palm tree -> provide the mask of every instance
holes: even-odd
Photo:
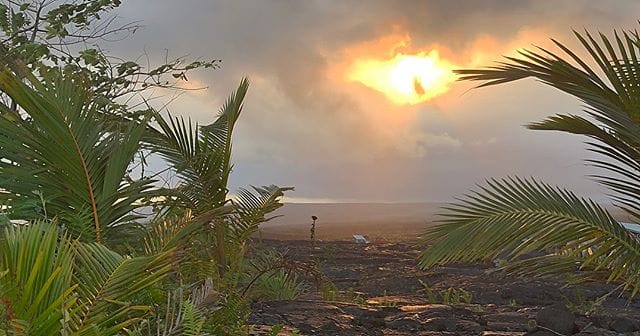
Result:
[[[8,213],[12,219],[33,220],[41,218],[57,218],[60,223],[85,240],[100,242],[111,229],[134,218],[132,211],[143,204],[139,201],[156,195],[152,188],[153,181],[146,179],[134,181],[127,179],[127,170],[140,146],[140,142],[147,126],[147,119],[120,124],[118,128],[110,127],[109,123],[103,119],[98,102],[81,75],[45,76],[41,81],[26,71],[21,72],[27,75],[28,85],[7,69],[0,67],[0,91],[8,95],[18,106],[21,112],[19,116],[6,109],[0,112],[0,204],[8,207]]]
[[[231,269],[229,277],[238,281],[246,241],[260,224],[271,219],[268,214],[281,206],[280,200],[286,188],[271,186],[240,189],[234,197],[229,197],[227,183],[231,168],[231,137],[249,83],[245,79],[229,100],[214,123],[200,127],[176,118],[165,119],[153,110],[136,120],[112,117],[103,112],[81,75],[44,74],[39,80],[22,66],[20,72],[24,82],[7,69],[0,68],[0,89],[18,103],[21,113],[0,109],[0,205],[10,218],[31,221],[26,225],[18,225],[0,212],[0,225],[7,230],[0,234],[0,334],[18,334],[51,335],[56,334],[111,335],[125,332],[138,335],[175,335],[202,330],[206,312],[219,308],[211,305],[210,294],[233,283],[217,283],[190,273],[187,282],[195,278],[201,285],[184,288],[183,265],[193,261],[211,265],[209,257],[197,254],[213,246],[221,275]],[[134,217],[131,212],[153,196],[164,196],[167,204],[175,206],[181,216],[166,215],[140,228],[137,237],[143,247],[129,256],[111,250],[114,239]],[[158,153],[168,161],[182,183],[175,189],[157,189],[149,179],[134,181],[127,174],[134,155],[142,146]],[[216,311],[216,321],[240,320],[233,298],[228,295],[224,309]],[[177,287],[163,306],[163,293]],[[158,130],[147,122],[152,116],[156,118]]]
[[[508,178],[500,180],[492,179],[447,208],[439,223],[426,232],[425,239],[431,244],[421,255],[420,265],[425,268],[444,263],[495,259],[498,255],[507,257],[511,262],[506,270],[520,274],[548,275],[576,268],[606,272],[608,281],[622,282],[635,295],[640,289],[640,243],[612,217],[610,213],[594,201],[578,197],[572,192],[530,179]],[[587,136],[589,149],[601,157],[586,162],[604,172],[593,177],[610,191],[613,202],[636,220],[640,220],[640,62],[640,36],[634,32],[614,33],[612,40],[601,33],[598,40],[589,33],[573,32],[595,64],[595,69],[564,45],[552,40],[565,55],[561,56],[544,49],[520,52],[520,58],[508,57],[506,61],[487,69],[458,71],[464,80],[482,81],[481,87],[505,83],[529,77],[576,97],[584,104],[586,116],[570,115],[555,115],[540,122],[529,124],[528,128],[538,130],[554,130]],[[547,255],[532,257],[527,253],[536,250],[549,251]]]
[[[116,335],[143,322],[145,317],[153,313],[155,308],[141,300],[141,294],[156,286],[172,272],[174,264],[180,261],[180,253],[175,253],[188,235],[202,226],[203,222],[191,222],[168,236],[160,248],[152,254],[135,257],[123,256],[98,243],[85,243],[70,236],[68,232],[60,232],[59,227],[43,220],[23,226],[7,226],[0,242],[0,308],[0,335]]]
[[[204,237],[203,250],[208,252],[210,242],[215,246],[214,258],[217,264],[219,274],[223,275],[232,264],[237,264],[239,260],[234,260],[243,249],[244,241],[257,230],[258,225],[271,219],[268,214],[281,206],[280,200],[284,192],[294,188],[283,188],[275,186],[252,187],[253,191],[246,189],[240,189],[234,198],[229,197],[228,180],[232,170],[231,153],[233,131],[242,110],[244,98],[248,90],[249,82],[245,77],[240,83],[237,89],[228,99],[222,107],[216,120],[210,124],[201,126],[179,117],[163,117],[159,112],[153,115],[158,124],[158,129],[152,129],[144,140],[152,151],[161,155],[171,166],[172,170],[179,178],[181,183],[175,188],[168,192],[172,205],[191,210],[196,217],[202,213],[231,203],[235,210],[222,217],[211,221],[213,239],[209,241]]]

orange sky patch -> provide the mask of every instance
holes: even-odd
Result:
[[[348,82],[356,82],[364,85],[381,93],[390,101],[399,105],[415,105],[433,98],[447,92],[450,84],[456,79],[452,71],[453,65],[440,57],[438,50],[427,48],[417,50],[411,49],[411,39],[407,34],[397,33],[384,36],[376,40],[364,42],[353,46],[344,51],[344,61],[342,66],[343,78]]]
[[[368,87],[383,93],[388,99],[397,104],[409,104],[414,105],[428,100],[447,92],[451,83],[455,81],[455,76],[452,71],[453,66],[440,58],[436,49],[429,52],[421,52],[414,54],[408,54],[398,53],[390,59],[368,58],[357,58],[347,71],[347,79],[361,83]]]

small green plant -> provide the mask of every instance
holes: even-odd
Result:
[[[346,300],[347,300],[356,304],[365,304],[367,300],[363,297],[362,293],[356,292],[353,288],[349,288],[344,295]]]
[[[271,274],[264,274],[259,278],[254,286],[253,292],[260,298],[268,300],[294,300],[304,293],[307,289],[305,283],[299,279],[298,274],[287,272],[284,270],[280,270]]]
[[[338,301],[349,302],[357,304],[366,304],[366,299],[364,298],[362,293],[356,292],[353,288],[349,288],[346,292],[342,292],[336,287],[334,283],[328,280],[323,279],[319,286],[320,293],[323,300],[330,301]]]
[[[468,291],[463,289],[459,289],[460,293],[460,297],[462,301],[463,302],[469,304],[471,303],[473,296],[473,294],[472,293]]]
[[[467,303],[467,304],[471,303],[472,297],[472,293],[462,288],[449,287],[449,288],[441,292],[442,298],[442,302],[445,304],[454,304]]]
[[[430,285],[419,279],[418,280],[423,288],[425,295],[430,303],[457,304],[463,303],[470,304],[473,297],[472,293],[462,288],[458,288],[450,287],[447,289],[436,292]]]
[[[510,301],[509,305],[512,307],[513,307],[517,306],[517,302],[513,297]]]
[[[480,305],[477,305],[470,307],[471,310],[477,313],[481,314],[485,312],[485,308]]]
[[[321,296],[323,300],[332,301],[338,301],[340,296],[339,290],[337,288],[334,283],[328,280],[323,280],[320,284],[320,290]]]
[[[284,326],[282,323],[278,323],[278,324],[272,326],[271,330],[268,334],[268,336],[277,336],[284,330]]]
[[[426,297],[429,303],[436,303],[438,302],[437,295],[429,285],[423,281],[419,279],[418,280],[422,286]]]
[[[200,335],[204,325],[206,319],[190,300],[186,300],[184,303],[184,308],[183,315],[184,313],[183,329],[184,327],[183,334],[186,335]]]
[[[581,315],[590,315],[597,311],[600,307],[606,298],[609,294],[603,296],[594,300],[590,300],[585,297],[583,289],[579,286],[575,286],[573,292],[573,296],[563,296],[567,308],[573,312],[577,313]]]
[[[397,302],[393,300],[390,299],[387,293],[387,290],[384,290],[382,299],[380,301],[380,306],[385,307],[395,307],[397,306]]]
[[[230,292],[221,297],[219,303],[220,308],[209,314],[205,323],[204,329],[211,335],[247,335],[247,321],[251,312],[248,300],[234,292]]]
[[[458,293],[453,287],[449,287],[449,288],[443,291],[442,292],[442,299],[443,303],[448,304],[455,303],[457,300],[459,303],[459,297]]]

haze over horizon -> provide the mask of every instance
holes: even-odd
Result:
[[[155,0],[152,7],[144,0],[126,1],[117,12],[123,20],[141,20],[144,27],[131,38],[104,47],[114,54],[133,58],[146,50],[152,59],[162,60],[168,48],[170,55],[222,59],[222,69],[192,74],[188,83],[189,87],[209,86],[208,90],[185,92],[167,107],[171,113],[186,115],[204,124],[213,120],[221,104],[244,75],[252,81],[235,137],[232,191],[241,186],[275,184],[297,188],[286,196],[287,202],[445,202],[468,191],[486,178],[510,175],[533,176],[603,201],[602,189],[584,176],[595,171],[584,166],[583,159],[589,155],[579,136],[526,130],[521,125],[558,113],[581,114],[580,102],[531,80],[486,89],[470,90],[475,83],[453,82],[443,74],[433,86],[426,79],[441,69],[490,66],[504,55],[514,55],[516,49],[537,46],[554,49],[549,38],[556,39],[578,50],[571,28],[610,33],[615,29],[637,29],[638,1],[595,2],[555,1],[430,1],[368,2],[352,1],[281,1],[263,2]],[[421,97],[403,97],[407,88],[377,80],[381,76],[407,75],[396,70],[408,63],[410,68],[425,66],[424,60],[433,61],[435,69],[423,75],[410,73],[408,88]],[[401,56],[422,57],[418,61]],[[172,97],[162,97],[159,104]]]

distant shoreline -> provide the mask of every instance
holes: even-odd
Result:
[[[372,240],[402,241],[411,240],[416,240],[429,226],[433,225],[442,206],[449,203],[443,202],[348,202],[343,203],[288,203],[270,215],[277,217],[261,225],[261,232],[263,237],[269,239],[294,240],[304,240],[309,239],[310,232],[311,216],[317,216],[316,237],[321,240],[350,240],[354,234],[361,234]],[[629,218],[621,210],[610,207],[606,207],[619,221],[630,222]]]

